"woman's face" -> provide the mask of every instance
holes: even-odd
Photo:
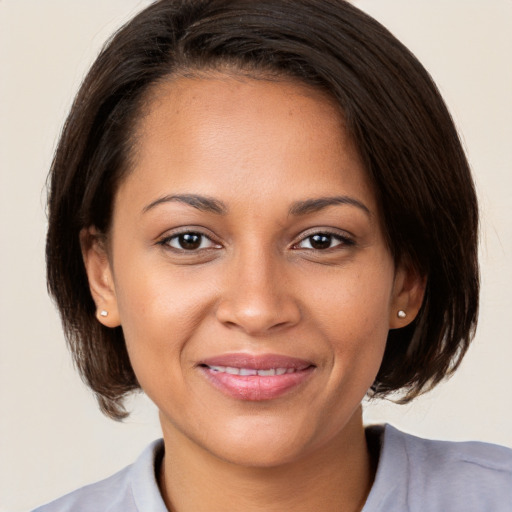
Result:
[[[213,75],[207,79],[180,78],[158,86],[151,99],[149,111],[138,125],[133,168],[116,194],[108,260],[92,250],[86,260],[97,306],[109,310],[109,317],[100,319],[109,326],[121,324],[137,381],[159,408],[164,436],[187,438],[195,447],[237,464],[266,466],[292,461],[336,440],[355,423],[360,424],[359,405],[380,367],[389,327],[398,327],[397,310],[407,308],[404,273],[396,270],[384,239],[376,201],[357,153],[332,102],[321,93],[296,83]]]

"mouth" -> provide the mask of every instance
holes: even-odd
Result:
[[[242,368],[219,366],[210,366],[209,369],[215,372],[226,373],[233,375],[250,376],[268,376],[283,375],[287,373],[293,373],[298,371],[292,368],[274,368],[263,370],[262,369]]]
[[[312,362],[280,355],[269,354],[263,355],[235,354],[227,354],[199,362],[198,367],[212,385],[226,395],[240,400],[257,401],[269,400],[279,397],[296,389],[308,380],[316,367]]]

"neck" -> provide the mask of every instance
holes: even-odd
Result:
[[[168,509],[173,512],[211,512],[240,509],[246,512],[258,511],[275,512],[285,510],[300,512],[319,510],[326,512],[357,512],[361,510],[371,487],[375,473],[368,450],[360,411],[341,432],[328,443],[303,456],[281,465],[270,467],[251,467],[234,464],[218,458],[195,444],[178,431],[164,431],[165,452],[160,479],[161,492]]]

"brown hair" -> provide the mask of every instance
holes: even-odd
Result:
[[[121,328],[109,329],[97,322],[80,250],[79,235],[81,228],[92,226],[105,233],[111,221],[113,198],[123,174],[128,171],[134,125],[149,87],[174,74],[227,67],[244,72],[285,75],[327,91],[338,103],[376,191],[388,243],[396,261],[410,265],[428,278],[425,297],[416,321],[403,329],[390,330],[383,362],[372,389],[375,397],[402,389],[402,401],[408,401],[453,372],[464,356],[476,327],[479,285],[477,257],[478,211],[471,173],[452,120],[434,83],[416,58],[378,22],[342,0],[162,0],[149,6],[115,34],[102,51],[81,86],[63,130],[50,172],[49,219],[46,253],[49,290],[60,310],[67,339],[82,377],[95,393],[103,412],[116,420],[126,416],[122,398],[139,386],[128,357]]]

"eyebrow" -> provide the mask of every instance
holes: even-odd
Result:
[[[225,204],[220,201],[210,197],[192,194],[181,194],[179,195],[166,195],[154,201],[143,208],[142,213],[145,213],[161,204],[171,202],[180,202],[191,206],[201,211],[211,213],[222,215],[226,214],[228,210]]]
[[[324,197],[299,201],[293,203],[289,210],[289,215],[299,216],[317,212],[330,206],[337,205],[347,205],[354,206],[365,212],[368,216],[372,216],[370,209],[363,203],[356,199],[349,196],[334,196],[332,197]]]
[[[177,195],[166,195],[152,202],[143,208],[143,214],[161,204],[171,202],[180,202],[191,206],[201,211],[221,215],[225,215],[228,210],[227,206],[221,201],[210,197],[193,194],[181,194]],[[337,205],[349,205],[357,207],[371,217],[371,212],[368,207],[358,200],[348,196],[333,196],[302,200],[293,203],[289,209],[289,214],[295,216],[299,216],[317,212],[330,206]]]

